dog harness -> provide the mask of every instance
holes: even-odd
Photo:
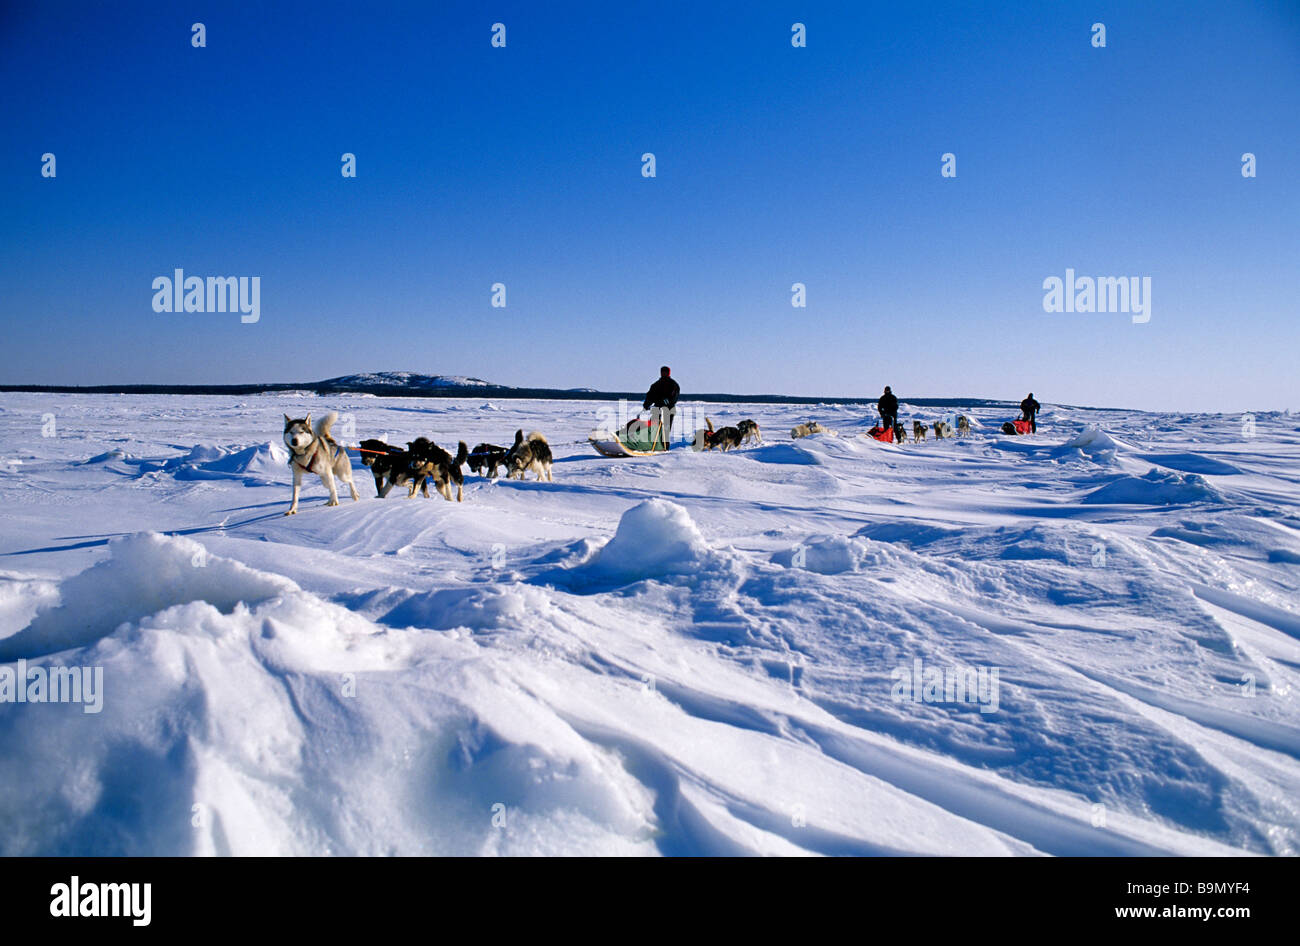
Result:
[[[298,459],[296,454],[291,461],[291,466],[296,466],[305,473],[311,473],[311,466],[314,461],[319,450],[319,438],[313,438],[313,448],[305,466]]]

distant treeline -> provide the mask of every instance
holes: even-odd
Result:
[[[587,400],[625,400],[640,405],[645,392],[605,392],[513,387],[489,385],[458,386],[452,385],[427,388],[358,384],[341,385],[316,382],[300,384],[184,385],[138,384],[79,386],[55,385],[0,385],[0,392],[157,395],[251,395],[301,391],[323,396],[341,394],[370,394],[380,397]],[[834,404],[874,405],[878,397],[804,397],[772,394],[746,395],[719,393],[696,393],[687,391],[681,400],[715,403]],[[910,405],[941,408],[974,407],[1013,407],[1013,402],[979,398],[922,398],[900,397],[900,401]]]

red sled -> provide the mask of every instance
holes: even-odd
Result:
[[[1002,429],[1004,434],[1013,435],[1026,435],[1034,432],[1031,422],[1023,420],[1015,420],[1015,421],[1004,423]]]
[[[875,426],[867,432],[869,436],[881,442],[894,443],[894,434],[892,429],[884,428],[880,426]]]

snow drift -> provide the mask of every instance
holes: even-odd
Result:
[[[190,539],[152,534],[140,534],[111,541],[108,559],[59,584],[59,604],[40,611],[26,628],[0,642],[0,662],[37,657],[73,647],[82,647],[113,631],[119,625],[179,604],[202,601],[227,614],[240,602],[257,602],[296,588],[289,580],[259,573],[240,563],[207,555],[205,547]]]
[[[1071,455],[1089,458],[1102,463],[1115,463],[1121,447],[1114,439],[1095,426],[1090,426],[1061,446],[1056,455]]]
[[[690,574],[718,563],[718,556],[711,550],[685,508],[669,501],[654,499],[637,504],[622,515],[614,536],[587,561],[572,570],[573,583],[618,585],[647,579]]]
[[[1090,492],[1081,501],[1085,503],[1112,504],[1174,505],[1204,502],[1218,502],[1222,500],[1222,495],[1199,474],[1188,474],[1152,469],[1142,477],[1122,476],[1104,486]]]
[[[165,461],[158,468],[181,480],[234,479],[258,483],[283,480],[288,462],[288,453],[283,444],[266,442],[248,447],[220,446],[200,444],[195,446],[185,455]]]

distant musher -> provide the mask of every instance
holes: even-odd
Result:
[[[1035,399],[1031,391],[1027,398],[1021,402],[1020,406],[1023,413],[1022,419],[1030,423],[1032,432],[1036,433],[1036,415],[1042,407]]]
[[[884,391],[878,402],[878,408],[881,418],[880,426],[886,430],[893,430],[897,423],[897,415],[899,403],[897,398],[892,392],[890,386],[885,386]]]
[[[662,425],[664,446],[667,447],[671,441],[672,424],[675,417],[675,406],[680,394],[679,384],[670,377],[670,368],[662,365],[659,379],[648,389],[642,408],[651,411],[650,418],[652,422],[657,422]]]

